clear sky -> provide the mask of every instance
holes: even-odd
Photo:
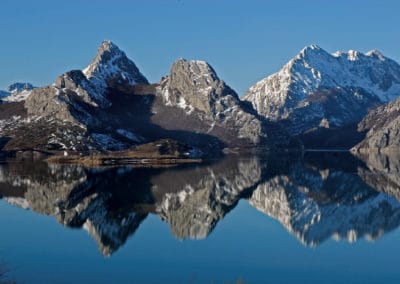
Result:
[[[288,1],[248,0],[244,1],[226,0],[144,0],[138,1],[106,0],[0,0],[0,90],[15,81],[29,81],[38,86],[52,83],[59,74],[72,69],[80,69],[89,64],[102,40],[109,39],[116,43],[138,66],[144,75],[152,82],[158,82],[160,77],[167,74],[173,61],[180,57],[188,59],[199,59],[208,61],[222,78],[241,95],[255,82],[276,71],[305,46],[315,42],[329,52],[354,49],[364,52],[373,49],[379,49],[384,55],[400,61],[400,0],[329,1],[317,0],[303,1],[298,0]]]

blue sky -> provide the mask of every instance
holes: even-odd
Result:
[[[29,81],[39,86],[52,83],[59,74],[72,69],[80,69],[89,64],[103,38],[110,39],[123,49],[151,82],[158,82],[160,77],[167,74],[173,61],[180,57],[188,59],[202,59],[211,63],[219,75],[241,95],[255,82],[276,71],[305,46],[314,43],[329,51],[356,49],[365,52],[372,49],[377,49],[387,56],[400,62],[400,1],[341,1],[288,1],[249,0],[245,1],[209,0],[152,0],[132,1],[114,0],[110,1],[44,0],[2,0],[0,6],[0,90],[15,81]]]

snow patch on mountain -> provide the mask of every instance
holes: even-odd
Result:
[[[17,102],[24,101],[29,97],[32,92],[31,90],[23,90],[23,91],[12,93],[4,99],[3,100],[3,101],[10,102]]]

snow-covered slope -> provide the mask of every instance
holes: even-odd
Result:
[[[313,127],[319,126],[322,120],[326,119],[330,125],[340,127],[349,123],[356,122],[367,112],[369,108],[394,99],[400,94],[400,65],[375,50],[365,53],[352,50],[345,52],[337,52],[330,54],[316,45],[312,45],[305,48],[285,65],[280,71],[260,81],[251,87],[244,96],[242,100],[249,101],[260,114],[274,121],[285,121],[288,128],[298,134]]]
[[[35,88],[32,84],[28,83],[14,83],[7,87],[6,91],[0,91],[0,98],[2,101],[9,102],[18,102],[26,100],[31,93],[34,88]]]

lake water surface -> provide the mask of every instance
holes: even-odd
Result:
[[[67,165],[48,165],[42,162],[24,161],[7,161],[0,165],[0,264],[7,271],[6,278],[21,283],[400,283],[400,160],[398,155],[369,155],[359,159],[346,152],[329,153],[307,153],[302,156],[253,156],[233,155],[199,165],[159,169],[141,169],[125,167],[102,169],[93,169]]]

